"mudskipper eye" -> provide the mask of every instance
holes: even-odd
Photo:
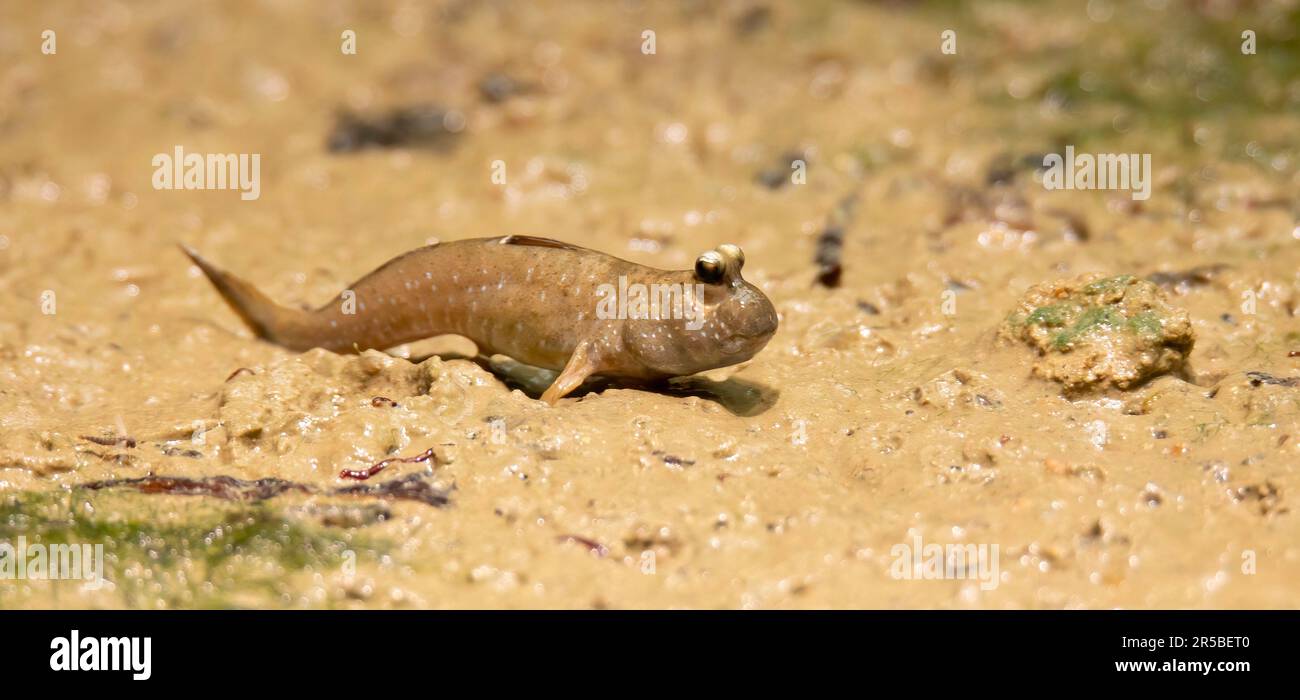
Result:
[[[716,252],[711,251],[701,255],[697,260],[695,264],[695,275],[701,282],[712,284],[721,281],[723,275],[724,267],[722,259]]]
[[[719,253],[736,261],[737,269],[743,268],[745,260],[744,254],[740,247],[734,244],[725,243],[717,247]]]

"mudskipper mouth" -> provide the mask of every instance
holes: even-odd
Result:
[[[739,335],[734,335],[727,338],[721,342],[720,348],[723,353],[729,355],[733,355],[738,354],[746,350],[751,345],[751,339],[747,337]]]

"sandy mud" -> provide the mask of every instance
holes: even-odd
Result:
[[[333,2],[2,2],[0,17],[0,542],[104,544],[105,586],[0,576],[1,607],[794,607],[1295,607],[1300,577],[1300,319],[1300,175],[1300,15],[1294,3],[1051,3],[693,2],[653,3]],[[731,241],[745,249],[745,276],[774,301],[781,328],[753,360],[655,388],[598,379],[552,408],[536,399],[550,377],[501,357],[476,361],[472,343],[446,338],[357,355],[289,351],[256,339],[176,246],[184,241],[291,307],[315,307],[390,258],[431,242],[511,234],[553,237],[656,267],[689,270],[699,253]],[[1043,155],[1077,152],[1150,154],[1149,199],[1127,190],[1047,189]],[[155,155],[185,152],[261,155],[257,198],[233,189],[155,189]],[[935,571],[928,547],[987,553],[979,566]],[[1258,32],[1258,54],[1241,54],[1243,25]],[[56,31],[57,53],[41,53],[43,30]],[[340,51],[345,29],[355,31],[356,54]],[[946,29],[955,30],[956,54],[940,51]]]

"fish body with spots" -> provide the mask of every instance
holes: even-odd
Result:
[[[188,247],[184,250],[245,322],[263,339],[300,351],[318,347],[340,353],[382,349],[438,335],[455,334],[471,339],[483,355],[503,354],[526,364],[562,372],[542,398],[552,404],[593,375],[647,379],[685,375],[747,361],[764,347],[777,329],[778,317],[766,295],[742,278],[743,251],[727,243],[698,257],[694,270],[672,271],[647,267],[593,250],[542,238],[507,236],[440,243],[403,254],[374,270],[317,310],[297,310],[277,305],[249,283],[217,268]],[[610,290],[640,288],[687,290],[683,303],[670,314],[666,306],[657,313],[610,314],[600,312]]]

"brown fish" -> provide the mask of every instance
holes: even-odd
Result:
[[[525,235],[446,242],[414,250],[387,262],[314,312],[280,307],[248,283],[213,266],[186,245],[182,248],[258,336],[296,351],[318,347],[337,352],[383,349],[432,336],[454,334],[470,338],[483,355],[504,354],[529,365],[561,371],[541,398],[552,405],[592,375],[652,379],[691,374],[748,360],[764,347],[778,328],[777,314],[764,293],[740,277],[745,258],[739,247],[727,243],[698,257],[694,270],[669,271],[636,264],[594,250]]]

